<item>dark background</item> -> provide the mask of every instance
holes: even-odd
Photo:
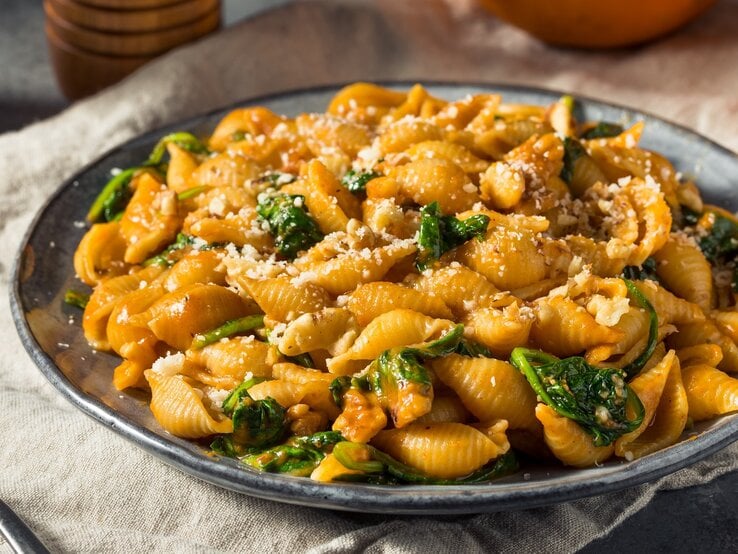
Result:
[[[673,491],[659,491],[647,507],[627,520],[610,534],[592,543],[581,551],[588,554],[614,551],[635,552],[738,552],[738,472],[717,479],[706,485]],[[70,104],[62,95],[57,86],[48,60],[43,28],[44,18],[41,0],[0,0],[0,132],[18,129],[34,121],[46,118],[64,109]],[[271,5],[283,4],[285,0],[224,0],[223,25],[230,25],[248,15]]]

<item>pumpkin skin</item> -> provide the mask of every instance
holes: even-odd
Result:
[[[503,20],[524,30],[542,41],[555,45],[591,48],[609,48],[626,46],[646,42],[675,30],[698,16],[713,4],[716,0],[619,0],[615,2],[593,2],[589,0],[558,0],[554,2],[547,0],[480,0],[481,5]]]

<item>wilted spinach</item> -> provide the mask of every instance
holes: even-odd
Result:
[[[266,222],[275,241],[275,245],[278,252],[288,259],[293,260],[301,250],[305,250],[320,241],[324,237],[304,205],[304,197],[299,195],[261,193],[256,210],[259,218]]]
[[[443,215],[437,202],[433,202],[421,209],[420,229],[418,235],[418,253],[415,264],[418,270],[422,271],[428,268],[446,252],[462,244],[475,237],[481,238],[486,232],[490,219],[487,215],[479,214],[470,217],[462,221],[453,216]]]

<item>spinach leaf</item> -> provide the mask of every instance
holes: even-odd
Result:
[[[296,180],[296,176],[290,173],[278,172],[271,172],[263,175],[258,181],[261,183],[266,183],[274,188],[279,188]]]
[[[577,160],[583,156],[587,156],[585,149],[578,140],[570,137],[565,137],[563,142],[564,144],[564,150],[563,167],[560,173],[560,178],[568,184],[571,184]]]
[[[323,237],[316,224],[305,208],[303,196],[282,194],[271,195],[263,193],[258,196],[258,204],[256,210],[259,217],[266,222],[275,240],[275,245],[278,252],[290,260],[294,259],[300,251],[305,250],[320,241]]]
[[[223,402],[223,412],[232,419],[234,429],[231,435],[221,435],[215,438],[211,444],[211,449],[220,454],[231,457],[239,457],[256,448],[261,448],[273,445],[281,440],[287,429],[286,411],[275,399],[268,397],[262,400],[255,400],[248,394],[248,389],[259,381],[257,377],[243,383],[233,391],[229,395]]]
[[[604,138],[613,137],[623,133],[624,129],[621,125],[603,121],[599,121],[594,127],[583,133],[581,138],[588,140],[598,138]]]
[[[396,425],[400,426],[425,414],[429,410],[433,395],[432,384],[428,371],[423,364],[423,360],[443,356],[454,352],[463,336],[463,325],[457,325],[455,328],[439,339],[415,348],[399,347],[384,351],[368,368],[366,376],[370,389],[375,393],[382,408],[389,411]]]
[[[625,382],[626,372],[615,368],[599,368],[589,365],[584,358],[578,356],[561,359],[541,351],[518,347],[513,350],[510,361],[526,378],[540,399],[562,416],[572,419],[594,437],[594,444],[598,446],[609,445],[621,436],[636,429],[642,422],[644,415],[644,407],[635,393]],[[636,416],[632,419],[627,419],[626,406],[631,406]]]
[[[421,209],[420,229],[418,235],[418,253],[415,264],[419,271],[425,270],[440,258],[442,254],[462,244],[475,237],[482,238],[486,231],[490,220],[488,216],[481,214],[472,216],[462,221],[453,216],[442,215],[438,202],[433,202]]]
[[[338,431],[322,431],[309,436],[299,437],[292,437],[284,444],[256,453],[249,455],[242,459],[242,463],[263,471],[299,476],[309,476],[333,446],[344,439]]]
[[[469,484],[484,482],[513,473],[518,470],[518,463],[512,450],[467,476],[457,479],[445,479],[433,477],[400,462],[389,455],[369,445],[344,441],[335,445],[333,453],[337,460],[348,469],[364,472],[360,474],[349,474],[340,476],[338,480],[359,482],[440,485]]]
[[[365,193],[367,183],[371,180],[381,176],[381,174],[372,170],[366,171],[350,169],[344,176],[341,181],[342,185],[348,189],[352,193],[356,194]]]
[[[733,273],[731,281],[731,288],[733,292],[738,293],[738,225],[733,220],[718,213],[707,210],[702,215],[683,206],[682,211],[685,223],[691,225],[697,225],[702,216],[707,212],[714,218],[710,233],[699,239],[698,245],[709,262],[715,267],[724,266],[732,269]]]
[[[89,302],[90,295],[72,289],[68,289],[65,293],[64,297],[64,301],[66,304],[80,308],[84,310]]]
[[[646,348],[635,360],[623,368],[628,378],[632,377],[640,372],[652,355],[656,347],[658,340],[658,317],[654,308],[650,302],[630,280],[623,279],[629,293],[640,307],[646,310],[649,316],[649,334]]]
[[[652,280],[657,282],[661,282],[656,272],[657,262],[653,257],[648,257],[641,266],[628,266],[623,269],[622,276],[624,279],[635,280]]]
[[[686,206],[680,205],[683,217],[683,221],[686,226],[693,226],[697,224],[702,214],[691,209]]]
[[[734,222],[727,218],[715,213],[714,216],[715,219],[709,234],[699,240],[699,246],[707,258],[713,263],[717,263],[721,258],[734,257],[738,252],[738,226]]]
[[[338,408],[343,408],[343,395],[351,388],[357,389],[362,391],[366,391],[370,390],[370,386],[368,380],[365,376],[356,377],[342,376],[334,379],[329,385],[329,390],[334,402]]]
[[[485,357],[489,358],[494,357],[491,351],[485,346],[467,339],[462,338],[455,350],[456,353],[466,357],[480,358]]]
[[[195,237],[181,233],[179,233],[173,243],[168,246],[159,254],[145,260],[142,265],[146,266],[157,265],[170,267],[177,261],[171,259],[170,255],[194,244],[195,240]]]

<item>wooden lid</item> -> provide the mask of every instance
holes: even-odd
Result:
[[[99,8],[80,3],[73,0],[48,0],[58,16],[73,24],[95,30],[127,33],[140,32],[150,32],[182,25],[201,18],[219,6],[219,0],[185,0],[181,2],[163,7],[138,10],[116,10]]]
[[[135,56],[160,54],[181,44],[197,39],[218,28],[220,23],[220,11],[218,7],[207,13],[201,18],[183,25],[152,32],[124,33],[101,32],[76,25],[60,17],[49,0],[44,0],[44,8],[48,22],[53,29],[55,35],[65,42],[93,53],[108,54],[120,56]]]
[[[177,3],[183,2],[185,0],[77,0],[78,3],[85,4],[96,7],[103,8],[121,10],[136,10],[162,7]]]
[[[105,56],[88,52],[67,43],[57,36],[48,21],[45,26],[48,47],[51,60],[58,83],[65,96],[71,100],[75,100],[87,96],[119,81],[155,57],[153,56],[139,56],[133,57]]]

